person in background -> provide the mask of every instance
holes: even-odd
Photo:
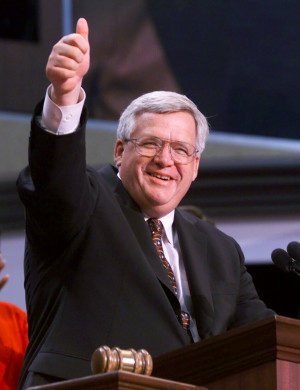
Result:
[[[128,106],[120,117],[114,152],[115,166],[107,165],[98,171],[86,166],[85,145],[85,128],[87,112],[84,106],[85,93],[81,87],[83,79],[89,68],[88,22],[82,18],[77,21],[76,33],[63,37],[53,48],[46,67],[46,73],[51,83],[44,101],[37,105],[32,121],[29,151],[29,166],[23,169],[17,180],[18,191],[26,211],[25,285],[29,328],[29,342],[19,385],[19,389],[90,375],[91,371],[90,359],[95,349],[102,345],[139,349],[144,348],[154,357],[254,321],[274,315],[259,298],[244,264],[244,256],[236,241],[219,230],[213,225],[177,207],[197,176],[200,159],[208,134],[207,120],[190,99],[175,92],[161,91],[150,92],[136,99]]]
[[[1,290],[7,282],[9,278],[9,276],[7,273],[5,276],[0,279],[0,292]],[[6,261],[2,259],[2,255],[0,252],[0,272],[4,269],[6,262]]]
[[[206,215],[200,207],[193,205],[188,204],[184,205],[180,205],[179,208],[183,210],[187,211],[201,219],[210,222],[211,224],[215,224],[215,223],[211,218]]]
[[[17,390],[18,387],[19,377],[23,363],[25,351],[28,343],[28,335],[27,314],[15,305],[7,302],[0,301],[0,380],[0,390]],[[9,279],[9,275],[6,275],[0,279],[0,294],[2,289]],[[5,266],[5,260],[2,260],[2,254],[0,254],[0,271],[2,271]]]

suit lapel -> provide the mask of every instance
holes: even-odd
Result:
[[[153,271],[162,284],[172,301],[172,305],[178,309],[179,303],[170,284],[168,277],[157,254],[156,248],[153,244],[150,232],[139,207],[131,197],[124,187],[121,181],[117,176],[117,170],[113,167],[108,165],[103,168],[101,173],[104,174],[105,179],[118,199],[119,203],[126,218],[133,231],[140,246],[145,256]]]
[[[205,338],[210,335],[212,326],[213,314],[213,303],[209,281],[209,274],[208,269],[209,267],[206,249],[206,237],[197,224],[189,220],[178,210],[176,210],[174,222],[177,231],[181,250],[189,285],[198,331],[201,338]]]

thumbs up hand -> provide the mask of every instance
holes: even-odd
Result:
[[[82,80],[89,68],[90,58],[90,51],[88,37],[88,23],[84,18],[80,18],[77,23],[76,32],[63,37],[54,45],[46,66],[46,74],[49,80],[52,84],[51,94],[51,98],[57,105],[61,106],[72,105],[78,102]]]

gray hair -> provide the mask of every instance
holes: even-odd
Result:
[[[200,155],[202,153],[205,147],[205,143],[208,137],[209,131],[209,127],[205,116],[201,113],[193,102],[185,96],[174,92],[162,91],[156,91],[154,92],[147,93],[132,101],[124,111],[120,117],[117,132],[117,137],[122,140],[129,139],[136,126],[136,119],[137,115],[145,112],[156,113],[169,113],[181,111],[189,112],[193,117],[196,123],[196,147]]]

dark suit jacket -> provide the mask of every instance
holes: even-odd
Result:
[[[41,129],[35,116],[32,123],[29,153],[29,166],[20,173],[17,184],[20,196],[26,208],[25,288],[28,312],[30,341],[25,360],[21,382],[26,378],[27,370],[67,379],[91,374],[90,359],[93,352],[99,345],[117,346],[121,348],[146,348],[153,357],[186,345],[190,342],[180,323],[180,305],[172,290],[151,238],[149,230],[138,206],[128,194],[116,174],[116,169],[109,165],[98,171],[85,167],[85,113],[78,129],[75,133],[63,136],[55,136]],[[242,252],[236,242],[213,226],[182,210],[176,210],[174,223],[177,230],[189,284],[200,339],[219,334],[229,329],[273,314],[258,298],[250,276],[246,271]]]

